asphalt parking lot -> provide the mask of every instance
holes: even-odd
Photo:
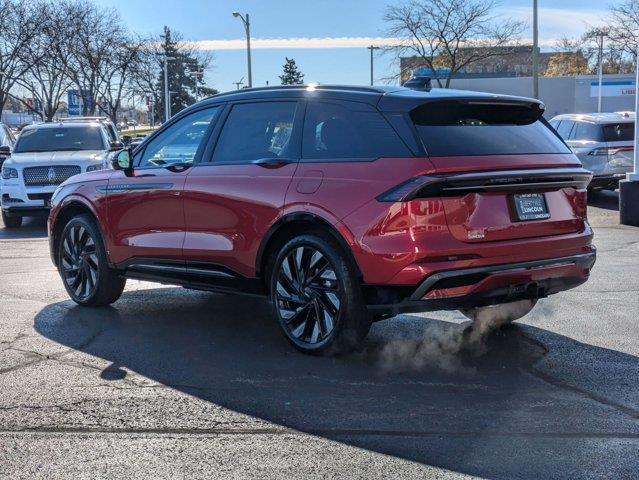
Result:
[[[594,195],[589,212],[600,254],[590,281],[578,289],[544,299],[525,321],[490,336],[472,352],[457,352],[463,317],[457,312],[403,316],[374,325],[363,351],[342,358],[311,358],[291,350],[271,319],[265,302],[250,298],[222,296],[130,280],[123,298],[109,309],[81,309],[69,301],[49,257],[44,222],[32,221],[19,231],[0,230],[0,478],[123,478],[363,478],[459,478],[470,476],[493,478],[637,478],[639,469],[639,229],[618,225],[617,195],[608,192]]]

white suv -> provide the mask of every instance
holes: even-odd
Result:
[[[556,116],[549,122],[577,156],[585,168],[593,172],[593,178],[588,189],[617,189],[620,179],[626,178],[626,173],[631,172],[633,168],[634,142],[634,128],[635,116],[634,112],[618,112],[614,113],[566,114]]]
[[[8,228],[17,228],[21,226],[23,217],[48,214],[51,196],[58,185],[70,177],[85,172],[110,168],[107,156],[110,150],[122,148],[118,142],[110,142],[107,132],[101,122],[68,123],[45,123],[27,126],[21,132],[10,156],[2,166],[2,182],[0,187],[3,224]]]

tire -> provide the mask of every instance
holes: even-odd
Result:
[[[94,220],[86,215],[79,215],[72,218],[65,226],[62,232],[58,248],[58,268],[66,290],[73,301],[80,305],[95,307],[110,305],[119,299],[125,287],[126,279],[120,277],[115,270],[109,268],[102,236]]]
[[[358,347],[369,331],[371,324],[371,317],[365,306],[355,267],[342,250],[338,242],[327,233],[315,232],[295,237],[280,248],[270,273],[270,291],[274,314],[286,338],[295,348],[304,353],[319,355],[334,355],[348,352]]]
[[[22,226],[23,221],[23,217],[19,216],[10,216],[6,215],[4,211],[2,213],[2,220],[5,227],[6,228],[10,229],[19,228]]]

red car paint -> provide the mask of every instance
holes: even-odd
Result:
[[[54,203],[49,219],[49,231],[55,233],[59,215],[72,205],[84,205],[93,213],[101,226],[110,263],[115,267],[143,258],[215,264],[248,278],[260,276],[260,253],[270,231],[280,220],[294,214],[307,214],[331,224],[351,250],[365,285],[414,286],[436,272],[564,257],[593,252],[591,228],[586,220],[586,193],[571,187],[544,190],[551,218],[544,220],[519,222],[514,220],[509,191],[480,193],[392,202],[377,201],[376,197],[412,177],[472,172],[579,167],[580,163],[573,154],[534,155],[514,155],[383,158],[365,162],[310,162],[290,163],[277,168],[266,168],[253,164],[204,164],[181,169],[156,168],[127,171],[118,170],[78,176],[66,185]],[[567,276],[587,279],[590,270],[566,265],[545,267],[525,272],[497,273],[471,285],[429,291],[425,298],[452,298],[502,286]],[[113,188],[123,184],[151,187],[147,190],[120,192]],[[159,183],[167,187],[160,190],[151,188]]]

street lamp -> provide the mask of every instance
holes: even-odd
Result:
[[[639,124],[636,113],[639,112],[639,56],[636,56],[635,98],[634,151],[634,168],[632,173],[628,173],[626,179],[619,182],[619,201],[620,223],[624,225],[639,226]]]
[[[165,51],[164,53],[156,53],[156,55],[163,57],[164,73],[164,86],[165,108],[165,122],[169,120],[171,116],[170,99],[168,77],[168,61],[177,59],[174,57],[168,56]]]
[[[539,97],[539,51],[538,24],[538,0],[533,0],[533,48],[532,57],[533,95],[534,99]]]
[[[378,50],[381,48],[373,45],[369,45],[371,46],[365,47],[370,50],[370,85],[373,86],[374,82],[373,66],[374,64],[374,50]]]
[[[240,18],[244,25],[246,34],[247,46],[247,53],[248,75],[248,87],[251,88],[252,86],[252,77],[251,58],[250,35],[250,26],[249,15],[248,13],[244,16],[235,10],[232,14],[235,18]]]
[[[601,113],[602,107],[602,94],[603,72],[603,46],[604,38],[608,32],[604,29],[599,29],[594,32],[599,39],[598,46],[598,109],[598,113]]]

